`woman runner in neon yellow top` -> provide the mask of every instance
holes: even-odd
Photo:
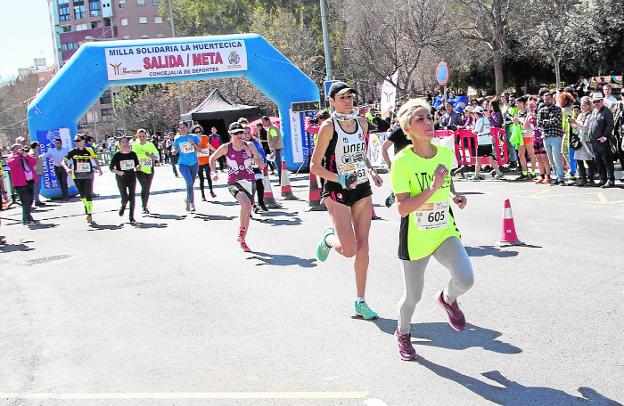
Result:
[[[432,145],[434,130],[430,107],[426,102],[418,100],[410,100],[402,106],[397,115],[399,123],[405,134],[410,138],[413,145],[404,149],[395,156],[391,171],[392,188],[395,195],[401,219],[398,254],[401,260],[404,274],[405,292],[399,303],[398,327],[395,336],[397,340],[400,357],[404,360],[412,360],[417,356],[410,339],[410,323],[416,306],[422,295],[425,269],[432,255],[451,272],[451,279],[447,288],[438,294],[436,299],[446,312],[450,326],[458,332],[465,328],[465,318],[457,303],[457,297],[469,290],[474,280],[471,262],[461,241],[450,204],[451,200],[460,208],[464,207],[467,201],[465,197],[455,193],[450,173],[452,162],[452,151],[447,148]]]

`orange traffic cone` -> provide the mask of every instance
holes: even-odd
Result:
[[[309,174],[309,195],[308,206],[305,211],[326,211],[327,209],[324,204],[321,203],[321,191],[318,185],[316,177],[311,171]]]
[[[521,241],[519,240],[515,230],[515,226],[511,207],[509,199],[506,199],[504,203],[503,227],[501,240],[496,244],[499,246],[515,246],[526,245]]]
[[[269,208],[273,208],[273,209],[282,207],[276,202],[273,194],[269,177],[268,171],[266,165],[263,170],[263,178],[264,192],[263,197],[265,205]]]
[[[281,185],[281,197],[285,200],[297,200],[297,198],[293,195],[292,190],[290,183],[290,174],[286,166],[286,162],[282,161]]]

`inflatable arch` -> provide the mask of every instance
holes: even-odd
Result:
[[[242,77],[246,78],[278,106],[285,147],[283,152],[286,163],[291,170],[299,167],[305,160],[304,152],[305,140],[303,111],[318,109],[319,91],[315,83],[303,73],[262,37],[255,34],[237,35],[98,42],[84,44],[30,104],[28,110],[28,120],[31,140],[38,140],[42,145],[42,150],[53,147],[53,139],[62,138],[64,146],[73,145],[72,140],[78,129],[76,123],[109,86],[135,85]],[[57,198],[61,194],[50,162],[45,162],[42,189],[42,194],[49,198]]]

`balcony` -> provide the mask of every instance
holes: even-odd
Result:
[[[85,41],[85,38],[90,37],[94,38],[99,41],[108,39],[112,40],[117,39],[117,26],[105,26],[103,27],[99,27],[86,30],[61,33],[60,34],[61,43],[67,43],[72,42],[77,43],[81,43]]]

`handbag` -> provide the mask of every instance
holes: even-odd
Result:
[[[569,140],[570,140],[569,144],[570,146],[573,150],[577,150],[581,148],[582,147],[582,143],[580,137],[575,133],[574,132],[570,132],[570,136]]]

